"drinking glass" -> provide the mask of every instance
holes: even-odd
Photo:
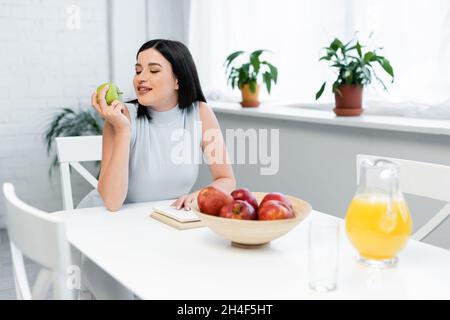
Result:
[[[323,292],[331,291],[337,288],[338,265],[339,255],[339,222],[332,220],[323,221],[319,220],[312,220],[309,224],[309,248],[308,252],[309,286],[312,290]]]

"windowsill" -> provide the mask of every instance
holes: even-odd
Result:
[[[309,108],[303,108],[299,106],[287,106],[267,103],[267,104],[262,103],[258,108],[242,108],[239,103],[224,102],[218,101],[209,101],[208,105],[217,113],[241,115],[253,117],[294,121],[312,123],[351,127],[366,128],[395,131],[417,133],[440,135],[450,135],[450,120],[425,119],[393,116],[363,115],[357,117],[337,117],[332,110],[313,110]]]

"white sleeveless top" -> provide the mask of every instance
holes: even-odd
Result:
[[[143,202],[168,199],[174,199],[189,193],[197,178],[202,155],[202,133],[198,102],[194,102],[192,106],[186,109],[180,109],[178,105],[168,111],[160,112],[151,110],[151,118],[150,122],[146,117],[137,118],[137,104],[125,104],[129,111],[131,122],[131,138],[130,145],[128,190],[125,203]],[[103,206],[103,202],[97,190],[92,190],[79,204],[76,208]]]

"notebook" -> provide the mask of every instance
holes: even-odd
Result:
[[[195,213],[191,210],[187,211],[183,209],[182,210],[178,210],[175,208],[168,205],[158,206],[153,207],[153,211],[150,216],[155,219],[167,224],[180,230],[196,228],[204,226],[202,222]]]

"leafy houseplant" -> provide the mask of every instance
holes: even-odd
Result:
[[[63,108],[62,110],[54,115],[49,123],[47,128],[44,133],[44,138],[47,148],[47,153],[49,157],[52,152],[54,144],[54,138],[62,136],[72,136],[95,135],[101,135],[102,133],[103,121],[97,113],[89,109],[87,110],[74,110],[70,108]],[[51,176],[53,169],[57,167],[58,163],[58,159],[55,154],[53,157],[52,163],[49,169],[49,175]],[[97,169],[100,162],[98,160],[95,165],[96,165]]]
[[[241,90],[242,98],[241,106],[245,107],[257,107],[260,103],[258,99],[259,91],[260,86],[258,82],[261,76],[269,94],[270,94],[272,82],[276,85],[278,76],[278,69],[266,60],[260,61],[260,55],[267,50],[257,50],[249,54],[248,61],[240,65],[236,66],[235,59],[245,53],[245,51],[238,51],[234,52],[227,57],[225,62],[226,72],[228,75],[228,82],[233,89],[237,87]]]
[[[337,116],[358,116],[363,112],[362,105],[362,95],[363,87],[371,83],[373,76],[379,81],[385,90],[387,89],[383,82],[376,74],[374,68],[374,64],[378,64],[394,81],[394,72],[389,60],[382,56],[377,54],[376,50],[363,52],[363,47],[357,40],[355,45],[353,40],[344,45],[342,41],[336,37],[327,48],[325,46],[326,54],[319,59],[319,61],[324,60],[329,62],[331,67],[338,69],[338,75],[332,86],[332,92],[334,93],[336,105],[334,110]],[[324,82],[319,90],[316,94],[316,100],[320,98],[326,86],[326,82]]]

